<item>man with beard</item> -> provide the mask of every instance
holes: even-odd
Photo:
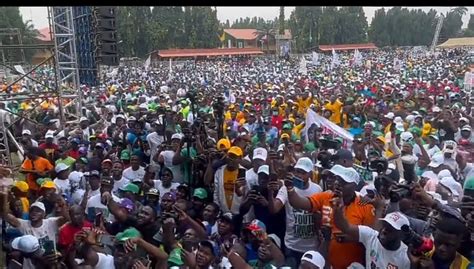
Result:
[[[404,215],[399,212],[388,213],[382,220],[380,232],[366,226],[349,224],[344,215],[344,205],[341,198],[338,197],[333,199],[334,221],[337,227],[345,234],[350,236],[350,238],[361,243],[365,246],[365,252],[367,267],[374,268],[410,268],[410,262],[407,255],[408,248],[402,241],[404,234],[402,230],[403,225],[409,226],[409,221]]]
[[[128,213],[128,211],[123,209],[118,202],[114,200],[109,192],[106,192],[102,195],[107,202],[107,206],[109,210],[114,216],[116,220],[122,224],[122,227],[135,227],[143,236],[144,240],[154,245],[158,246],[161,244],[155,239],[155,235],[160,231],[160,226],[157,220],[157,213],[152,207],[148,205],[142,206],[138,212],[137,216],[132,216],[134,215]]]

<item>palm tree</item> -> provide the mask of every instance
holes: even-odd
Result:
[[[467,15],[468,9],[468,8],[461,6],[457,6],[459,7],[452,8],[451,11],[452,12],[461,16],[462,18],[466,13]]]
[[[269,44],[271,39],[275,40],[276,32],[273,26],[273,23],[268,23],[259,29],[258,28],[254,34],[257,36],[256,39],[258,41],[262,41],[264,37],[266,40],[266,51],[268,54],[269,50]]]

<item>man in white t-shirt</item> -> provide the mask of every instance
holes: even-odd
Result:
[[[113,186],[113,182],[112,178],[105,177],[101,179],[100,188],[100,193],[97,194],[89,198],[87,201],[85,212],[87,215],[87,219],[92,222],[94,221],[97,214],[102,212],[102,217],[107,221],[113,222],[115,219],[113,215],[109,211],[107,205],[103,203],[102,193],[107,192],[111,192]],[[112,194],[113,201],[120,202],[120,198]]]
[[[165,193],[170,192],[177,189],[177,187],[181,184],[174,182],[172,182],[173,176],[171,170],[167,168],[165,168],[162,173],[161,180],[152,180],[152,178],[149,178],[146,183],[159,191],[160,199],[160,201],[162,197]]]
[[[39,144],[38,143],[36,140],[32,139],[31,135],[32,135],[30,130],[25,129],[25,130],[22,131],[22,138],[24,139],[28,139],[30,140],[33,147],[38,147]]]
[[[145,174],[145,170],[144,167],[140,166],[140,157],[137,155],[132,155],[130,160],[130,164],[131,166],[123,171],[122,175],[123,177],[131,182],[135,180],[135,179],[139,179],[142,181]]]
[[[173,174],[173,178],[175,182],[182,183],[184,182],[184,174],[182,165],[173,165],[173,159],[176,153],[177,154],[181,154],[179,149],[182,137],[182,135],[177,133],[172,135],[171,142],[171,149],[165,150],[161,152],[158,158],[158,163],[163,166],[163,165],[171,170]]]
[[[123,166],[122,162],[118,161],[115,161],[113,164],[111,172],[112,176],[112,178],[114,181],[114,186],[112,191],[115,195],[118,192],[119,188],[123,187],[129,183],[130,181],[126,178],[123,175]]]
[[[245,177],[247,184],[249,187],[253,185],[258,185],[258,175],[257,173],[260,166],[264,165],[266,161],[267,157],[268,154],[266,149],[264,148],[259,147],[254,149],[253,153],[252,164],[253,168],[246,171]]]
[[[24,220],[16,217],[8,212],[8,206],[5,206],[2,211],[2,218],[25,235],[31,235],[37,238],[40,246],[44,246],[46,242],[51,241],[57,242],[58,228],[65,223],[67,219],[64,216],[68,215],[66,207],[64,207],[60,217],[56,217],[44,218],[46,210],[44,204],[41,202],[35,202],[30,206],[29,215],[29,220]],[[36,268],[31,263],[31,259],[27,259],[23,268]],[[3,192],[2,195],[7,196]],[[62,199],[59,195],[58,199]]]
[[[278,187],[278,182],[271,182],[269,185],[269,211],[274,214],[278,212],[284,207],[286,214],[286,223],[285,244],[287,248],[286,256],[296,258],[297,264],[305,252],[319,248],[318,232],[315,229],[314,217],[313,213],[307,211],[294,209],[290,204],[288,200],[287,190],[285,186],[280,187],[275,199],[272,195]],[[294,178],[299,182],[295,184],[295,190],[300,197],[309,197],[316,193],[322,192],[321,187],[310,180],[313,169],[313,163],[308,157],[303,157],[298,160],[294,168]]]
[[[410,268],[410,261],[407,254],[408,248],[402,241],[404,235],[402,229],[409,228],[409,221],[401,212],[395,212],[387,214],[381,221],[381,227],[380,232],[375,230],[370,227],[362,225],[354,225],[349,223],[344,216],[344,204],[341,198],[335,198],[333,203],[334,215],[334,220],[336,225],[341,231],[352,239],[363,244],[365,248],[366,260],[367,268]]]
[[[69,179],[69,166],[63,163],[60,163],[56,165],[55,170],[57,177],[52,181],[56,184],[56,189],[62,194],[64,194],[69,195],[71,188],[70,182]]]

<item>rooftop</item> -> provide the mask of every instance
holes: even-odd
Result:
[[[198,57],[215,56],[238,55],[254,55],[263,54],[263,51],[257,48],[215,48],[213,49],[172,49],[155,51],[154,53],[157,53],[159,57],[166,58],[191,57]]]

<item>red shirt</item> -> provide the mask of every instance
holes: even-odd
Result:
[[[74,243],[74,235],[83,229],[83,227],[91,228],[93,227],[91,223],[87,221],[84,221],[82,227],[77,227],[73,226],[70,222],[62,226],[59,231],[59,236],[58,245],[59,245],[64,248],[67,249]]]
[[[79,155],[79,150],[75,150],[71,149],[72,150],[69,150],[68,156],[69,156],[77,160],[79,158],[80,154]]]
[[[48,145],[45,143],[43,143],[39,145],[39,148],[45,150],[47,158],[51,161],[50,162],[54,165],[55,155],[56,155],[59,148],[58,145],[54,144]]]
[[[275,127],[279,130],[281,130],[283,125],[283,118],[280,116],[272,116],[271,123],[271,125]]]

